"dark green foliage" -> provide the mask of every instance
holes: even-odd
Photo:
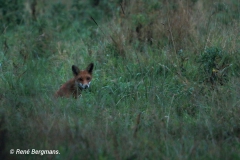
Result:
[[[24,23],[24,8],[23,0],[1,0],[0,3],[0,9],[2,17],[0,20],[1,26],[0,25],[2,31],[5,27],[13,27],[14,25],[18,25]]]
[[[227,82],[232,74],[232,73],[227,72],[231,69],[228,68],[232,67],[233,61],[231,54],[228,53],[216,47],[209,47],[211,48],[206,48],[203,54],[202,53],[198,61],[200,63],[200,67],[199,69],[202,74],[203,78],[203,80],[205,80],[212,83],[213,84],[217,83],[222,84]]]
[[[89,25],[93,23],[90,17],[92,17],[98,21],[102,20],[102,19],[113,15],[114,11],[112,10],[117,7],[118,3],[114,2],[110,2],[105,0],[95,0],[85,1],[77,0],[73,0],[72,3],[70,12],[74,20],[78,21],[83,24],[85,25]]]

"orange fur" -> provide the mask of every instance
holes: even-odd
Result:
[[[82,90],[85,89],[89,88],[91,80],[92,80],[92,73],[94,65],[93,63],[90,63],[86,69],[84,70],[79,70],[79,68],[74,65],[73,64],[72,69],[74,76],[75,77],[71,79],[62,85],[59,90],[55,93],[55,97],[69,97],[74,96],[72,97],[76,98],[80,95]]]

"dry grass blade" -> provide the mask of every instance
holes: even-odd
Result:
[[[137,137],[137,133],[139,129],[140,120],[141,116],[141,113],[139,113],[136,119],[136,123],[133,136],[135,139]]]

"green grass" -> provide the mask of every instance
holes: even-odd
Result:
[[[36,19],[26,18],[33,16],[27,9],[23,8],[24,13],[20,22],[14,18],[13,13],[18,13],[21,8],[9,8],[8,19],[2,18],[0,57],[0,159],[119,159],[240,159],[240,145],[239,100],[240,94],[239,63],[240,57],[239,24],[239,2],[234,0],[230,2],[226,1],[215,3],[205,1],[177,2],[179,1],[160,2],[152,0],[148,2],[143,1],[122,3],[125,13],[123,17],[121,7],[115,2],[102,1],[98,6],[92,6],[96,1],[78,3],[80,8],[86,8],[88,12],[79,12],[66,1],[37,3]],[[73,77],[71,67],[74,63],[82,70],[91,62],[95,63],[91,88],[83,92],[81,98],[63,98],[55,99],[53,95],[63,83]],[[10,149],[58,150],[60,155],[9,155]],[[87,16],[93,16],[97,22],[97,26]],[[47,5],[47,9],[44,13],[41,9],[42,5]]]

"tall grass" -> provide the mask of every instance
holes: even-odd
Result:
[[[11,3],[0,3],[6,11],[1,14],[0,85],[0,159],[65,159],[240,159],[239,140],[240,136],[239,105],[240,90],[239,85],[239,62],[240,58],[239,33],[239,10],[240,4],[237,0],[216,2],[204,1],[141,1],[125,1],[117,2],[97,1],[93,0],[88,2],[78,1],[50,1],[19,1],[21,7],[14,8]],[[53,94],[64,82],[73,77],[71,67],[73,63],[83,70],[90,61],[95,63],[91,88],[83,92],[79,99],[65,98],[54,99]],[[10,149],[15,149],[59,150],[60,154],[56,155],[9,155]],[[24,14],[15,18],[19,11]],[[94,18],[98,25],[94,23],[90,17]]]

